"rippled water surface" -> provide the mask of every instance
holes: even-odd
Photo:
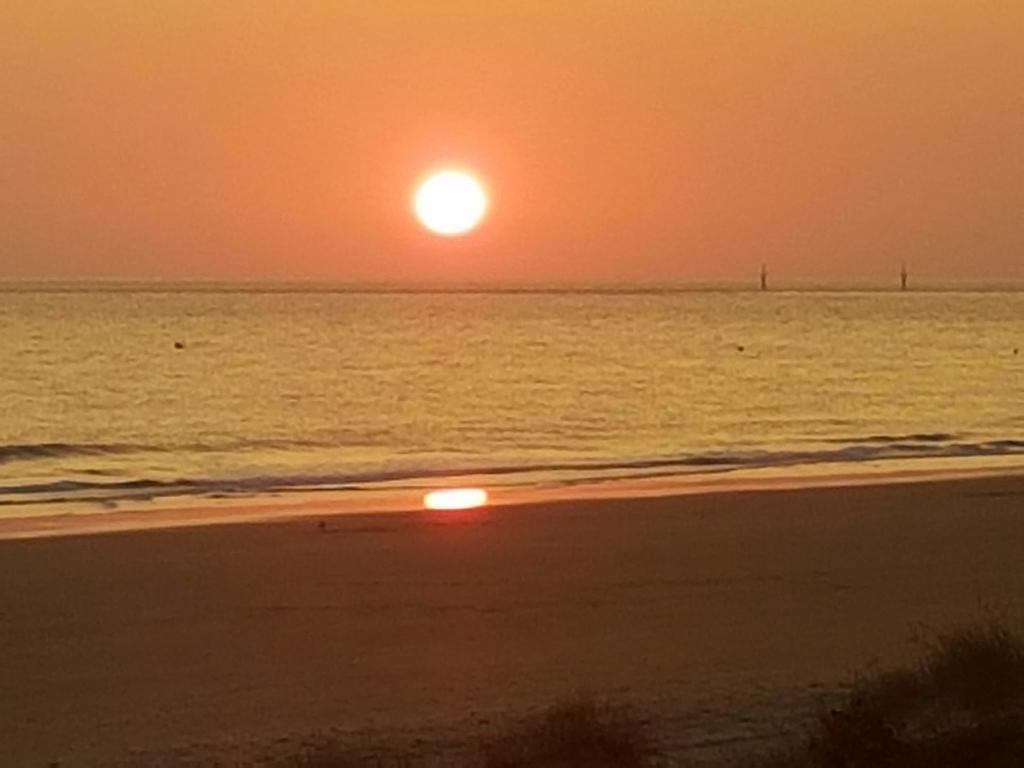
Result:
[[[412,293],[97,290],[38,292],[21,289],[0,294],[0,515],[132,507],[144,502],[216,499],[436,484],[455,474],[477,474],[497,485],[567,484],[640,475],[730,472],[739,468],[917,460],[1024,456],[1024,294],[1014,293]]]

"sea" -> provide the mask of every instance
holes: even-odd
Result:
[[[333,286],[7,286],[0,291],[0,518],[318,501],[358,504],[362,498],[414,507],[428,488],[473,485],[496,495],[586,494],[657,482],[659,488],[755,478],[788,478],[1024,467],[1024,293],[1004,291],[499,290],[359,290]]]

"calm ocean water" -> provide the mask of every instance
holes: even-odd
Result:
[[[927,466],[940,459],[968,464],[1024,459],[1024,294],[1020,293],[457,293],[34,291],[19,289],[0,292],[0,515],[101,511],[240,499],[290,499],[313,493],[410,492],[467,474],[490,486],[560,486],[654,475],[685,478],[765,467],[797,472],[815,468]]]

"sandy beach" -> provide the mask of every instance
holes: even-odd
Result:
[[[676,497],[555,502],[466,513],[403,513],[334,516],[322,532],[314,519],[2,541],[0,593],[0,740],[7,765],[97,765],[163,762],[266,750],[329,728],[395,744],[423,739],[424,752],[581,690],[631,704],[647,715],[670,748],[699,757],[768,738],[865,665],[897,663],[913,654],[915,632],[975,619],[988,609],[1019,619],[1024,586],[1024,476],[866,486],[716,493]]]

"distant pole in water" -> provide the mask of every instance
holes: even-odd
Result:
[[[762,264],[761,268],[760,277],[760,289],[765,292],[768,288],[768,281],[767,283],[768,274],[767,269],[765,264]]]
[[[905,264],[901,265],[900,280],[900,291],[906,291],[908,286],[908,273],[907,268]]]

